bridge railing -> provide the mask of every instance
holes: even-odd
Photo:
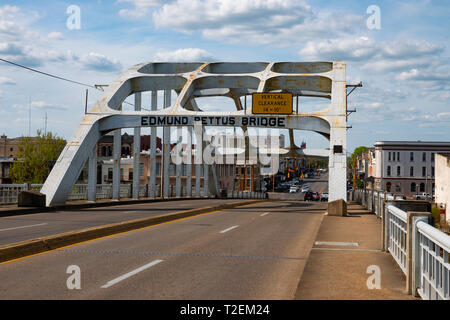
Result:
[[[417,273],[415,279],[418,284],[418,293],[424,300],[450,300],[450,236],[442,232],[422,221],[418,221],[416,225],[416,233],[414,265]]]
[[[30,186],[26,184],[0,184],[0,204],[16,204],[18,201],[18,196],[21,191],[31,190],[40,191],[42,184],[31,184]],[[266,194],[262,192],[240,191],[234,191],[228,190],[224,193],[220,192],[228,198],[243,199],[261,199],[266,197]],[[75,184],[68,198],[69,201],[78,200],[88,200],[88,184]],[[112,199],[113,193],[112,184],[98,184],[96,187],[96,200],[107,199]],[[132,184],[120,184],[119,194],[120,198],[132,198],[133,194],[132,189]],[[197,195],[195,188],[192,188],[192,198],[199,198],[215,197],[213,196],[208,196],[204,189],[200,189],[200,191]],[[139,198],[147,198],[148,192],[148,185],[139,185]],[[173,198],[177,197],[176,192],[176,187],[173,185],[169,185],[169,198]],[[155,192],[155,198],[161,198],[161,189],[160,185],[156,185]],[[181,191],[181,197],[187,197],[187,190],[186,186],[182,186]]]
[[[357,189],[349,192],[348,199],[352,201],[355,201],[360,204],[364,206],[373,213],[377,214],[377,217],[381,218],[383,211],[383,201],[392,200],[405,200],[405,197],[401,194],[396,194],[384,192],[385,191],[366,189]]]
[[[349,196],[350,200],[356,201],[375,213],[382,219],[383,250],[390,253],[403,272],[406,276],[406,291],[425,300],[450,300],[450,236],[428,224],[432,221],[430,212],[419,212],[402,210],[397,206],[408,207],[406,201],[401,201],[404,197],[371,190],[353,190]]]
[[[388,250],[398,264],[401,269],[406,275],[407,271],[407,246],[406,242],[407,234],[407,213],[400,209],[389,204],[386,208],[385,218],[386,220],[384,224],[385,226],[385,235],[387,238],[386,244]]]

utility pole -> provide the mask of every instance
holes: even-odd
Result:
[[[29,116],[28,131],[28,137],[32,136],[31,135],[31,95],[29,98]]]
[[[47,129],[47,112],[45,112],[44,125],[44,135],[46,135]]]

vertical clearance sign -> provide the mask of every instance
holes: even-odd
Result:
[[[252,93],[252,114],[293,114],[293,93]]]

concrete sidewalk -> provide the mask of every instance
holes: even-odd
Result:
[[[296,292],[295,299],[306,300],[330,299],[337,300],[411,300],[418,299],[404,293],[406,277],[393,259],[390,253],[382,252],[381,229],[381,220],[361,206],[355,203],[348,203],[348,217],[342,217],[325,215]],[[367,280],[374,272],[367,273],[367,268],[372,265],[380,267],[381,289],[368,289]]]

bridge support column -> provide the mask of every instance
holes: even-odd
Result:
[[[196,183],[196,197],[200,197],[201,195],[201,180],[203,169],[202,171],[203,155],[203,129],[201,125],[197,125],[195,126],[194,127],[194,132],[196,139],[195,167]]]
[[[187,144],[186,151],[186,162],[185,160],[186,166],[186,196],[188,197],[192,197],[192,128],[190,125],[188,128]]]
[[[151,127],[150,148],[150,153],[149,166],[150,170],[149,183],[149,198],[155,198],[156,192],[156,149],[157,127]],[[156,112],[157,108],[157,90],[151,91],[151,110]]]
[[[204,189],[203,187],[204,193],[204,197],[209,197],[210,194],[209,189],[209,165],[205,163],[203,164],[204,174]]]
[[[133,199],[139,199],[139,191],[140,169],[140,146],[141,128],[134,128],[133,156],[133,196],[132,194]],[[135,93],[135,111],[141,111],[142,96],[140,92]]]
[[[95,202],[96,200],[96,196],[97,174],[97,144],[96,144],[89,158],[88,163],[88,201],[91,202]]]
[[[169,176],[170,154],[170,127],[165,126],[163,129],[163,170],[162,174],[163,178],[163,198],[169,198],[169,182],[170,177]],[[171,102],[171,90],[164,90],[164,108],[170,107]]]
[[[121,129],[118,129],[114,131],[113,149],[113,192],[112,199],[115,200],[119,200],[120,198],[120,181],[121,179],[120,174],[120,170],[121,148]]]
[[[330,129],[330,145],[329,168],[329,202],[330,202],[340,199],[347,201],[346,171],[347,173],[346,154],[347,149],[346,144],[346,130],[347,132],[346,122],[346,66],[344,62],[334,62],[334,69],[335,75],[332,84],[331,112],[329,117]]]
[[[182,167],[183,163],[179,163],[181,164],[176,164],[176,197],[180,197],[183,195],[181,194],[182,188],[181,181],[182,171]],[[181,145],[178,147],[181,147],[182,141],[182,128],[180,127],[176,127],[177,133],[177,139],[178,137],[177,144]]]

